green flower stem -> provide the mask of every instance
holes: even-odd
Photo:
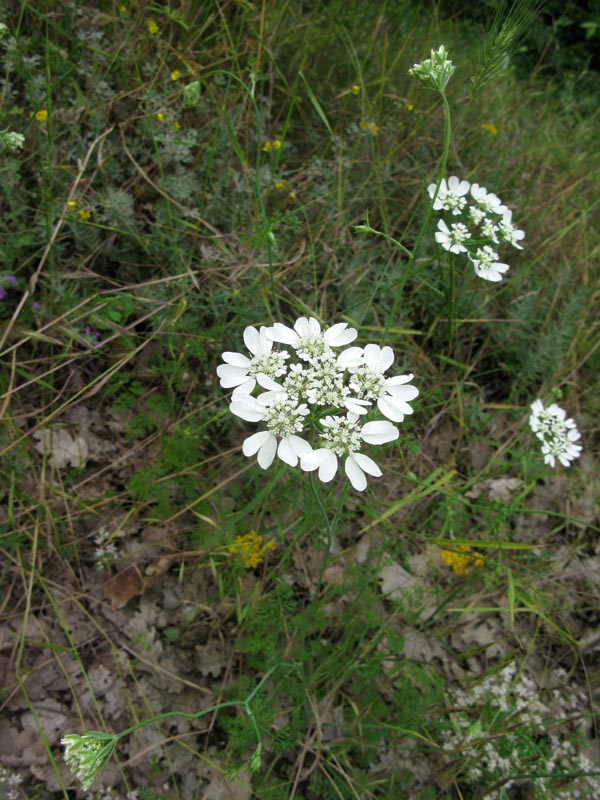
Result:
[[[260,681],[245,700],[237,700],[227,701],[213,705],[200,711],[191,713],[175,711],[167,712],[145,719],[116,734],[115,735],[115,742],[131,734],[137,730],[147,726],[170,718],[197,719],[207,714],[229,707],[242,707],[252,725],[259,745],[261,744],[261,738],[259,729],[253,712],[250,704],[256,695],[277,667],[277,665],[273,665],[264,675]]]
[[[315,481],[314,472],[309,472],[309,482],[313,496],[323,517],[325,524],[327,539],[327,550],[323,560],[314,595],[317,599],[322,587],[324,574],[328,565],[335,532],[340,520],[340,513],[344,506],[349,484],[345,481],[341,496],[335,514],[331,520],[323,502],[321,495],[317,488]]]

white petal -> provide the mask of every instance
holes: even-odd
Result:
[[[236,352],[225,351],[222,355],[223,361],[227,362],[226,363],[236,367],[243,367],[249,369],[251,365],[251,361],[244,355]]]
[[[314,450],[310,453],[301,457],[301,466],[303,470],[308,471],[319,469],[319,477],[321,481],[326,482],[330,481],[334,476],[337,470],[337,458],[334,452],[326,448],[322,448]]]
[[[419,394],[418,388],[412,385],[389,384],[387,381],[385,387],[387,394],[388,394],[397,399],[408,402],[416,398]]]
[[[231,388],[239,385],[248,379],[248,369],[245,367],[232,366],[227,364],[222,364],[217,367],[217,374],[220,379],[220,385],[225,388]]]
[[[230,412],[247,421],[254,422],[262,420],[265,416],[267,412],[265,407],[258,403],[256,399],[246,394],[241,394],[233,399],[230,405]]]
[[[367,479],[362,469],[353,457],[354,456],[348,456],[345,461],[345,472],[355,490],[363,492],[367,485]]]
[[[292,448],[295,453],[299,458],[304,456],[312,452],[312,448],[310,444],[300,437],[295,435],[291,435],[287,437],[287,438]]]
[[[375,477],[381,477],[382,472],[378,465],[369,457],[361,453],[355,453],[351,455],[363,471]]]
[[[290,328],[280,323],[275,323],[271,329],[270,338],[277,342],[293,345],[297,344],[299,339],[298,334]]]
[[[324,334],[325,342],[330,346],[343,346],[355,340],[359,334],[354,328],[348,328],[348,323],[337,323],[329,328]]]
[[[236,387],[232,393],[231,400],[238,400],[241,395],[249,395],[254,389],[256,385],[255,379],[248,377],[248,379]]]
[[[368,413],[368,407],[372,405],[370,401],[365,400],[356,398],[347,397],[344,401],[344,405],[346,409],[352,413],[360,415]]]
[[[277,449],[277,455],[283,462],[293,467],[297,465],[298,461],[298,457],[291,445],[287,437],[286,437],[281,440]]]
[[[395,422],[402,422],[406,414],[412,413],[412,408],[405,403],[396,399],[389,395],[378,398],[377,405],[380,412],[387,418]]]
[[[243,336],[244,342],[248,350],[254,355],[260,354],[260,347],[261,341],[259,331],[254,328],[249,326],[244,331]]]
[[[388,421],[372,421],[364,425],[361,430],[361,438],[368,443],[377,445],[386,443],[395,440],[399,437],[399,432],[397,428]]]
[[[257,458],[258,463],[261,468],[266,469],[271,465],[274,459],[277,448],[277,441],[275,435],[269,432],[269,436],[259,450]]]
[[[242,451],[245,456],[249,457],[258,452],[265,443],[272,435],[269,431],[261,431],[252,435],[245,440],[243,444]]]
[[[363,348],[357,346],[351,347],[344,350],[338,355],[336,363],[340,369],[346,369],[359,366],[363,363]]]
[[[272,391],[280,392],[280,393],[284,391],[283,386],[275,381],[264,373],[259,373],[257,376],[257,381],[260,386],[265,389]]]

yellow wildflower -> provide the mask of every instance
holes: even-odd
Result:
[[[69,211],[74,211],[76,210],[78,205],[76,201],[75,200],[71,200],[67,202],[67,207]]]
[[[146,23],[148,32],[151,35],[155,35],[159,32],[159,28],[156,22],[153,18],[149,18]]]
[[[284,183],[283,181],[279,181],[275,182],[275,189],[279,190],[283,189],[285,184]]]
[[[262,148],[263,152],[269,153],[272,150],[277,150],[281,149],[282,143],[280,140],[277,139],[273,140],[266,140]]]
[[[363,120],[359,124],[359,126],[362,131],[370,133],[374,137],[378,136],[379,132],[379,128],[375,122]]]
[[[173,123],[173,126],[174,130],[179,130],[181,126],[179,122],[180,121],[175,120]]]
[[[160,123],[163,123],[165,118],[163,113],[162,112],[158,112],[155,116],[156,121]]]
[[[414,109],[414,104],[407,102],[405,103],[404,103],[406,110],[411,111],[415,110]]]
[[[48,113],[46,109],[41,109],[34,113],[32,112],[31,116],[35,117],[36,121],[41,123],[46,122],[48,117]]]
[[[297,196],[295,192],[293,191],[291,192],[290,192],[288,196],[291,201],[295,201],[297,198]]]
[[[353,95],[358,95],[360,91],[360,85],[356,84],[355,83],[352,87],[351,91]]]
[[[125,4],[120,4],[118,9],[121,14],[125,13],[127,10],[127,8]]]
[[[229,546],[228,551],[233,555],[238,555],[244,564],[250,568],[254,568],[260,565],[264,559],[266,552],[274,550],[276,545],[272,542],[264,543],[264,538],[251,530],[248,534],[241,536],[237,536],[235,544]]]
[[[483,559],[480,554],[476,552],[472,554],[470,545],[461,545],[452,550],[441,550],[440,555],[442,560],[446,565],[450,566],[457,575],[468,576],[471,570],[471,566],[479,567],[483,566]]]
[[[498,130],[496,126],[492,123],[485,123],[481,125],[481,128],[486,131],[493,135],[497,135],[498,134]]]
[[[85,209],[81,209],[79,212],[79,216],[82,221],[87,221],[89,220],[91,216],[91,212],[89,210]]]
[[[181,77],[181,73],[179,70],[175,70],[170,73],[170,77],[171,81],[178,81]]]

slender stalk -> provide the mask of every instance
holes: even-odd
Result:
[[[309,482],[313,496],[321,512],[325,523],[327,538],[327,549],[322,563],[320,572],[315,591],[314,597],[317,598],[321,590],[324,574],[328,565],[335,532],[339,523],[341,512],[344,506],[348,489],[348,482],[345,481],[335,514],[331,520],[323,502],[322,498],[315,484],[314,472],[309,472]]]

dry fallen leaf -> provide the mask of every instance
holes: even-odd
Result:
[[[106,582],[103,588],[103,592],[106,599],[110,601],[112,610],[119,610],[123,608],[134,598],[143,594],[145,588],[142,576],[138,568],[134,564],[119,573]]]
[[[38,441],[34,446],[37,451],[49,457],[48,460],[51,465],[59,469],[69,466],[74,467],[84,467],[88,457],[88,446],[86,440],[79,434],[72,435],[67,429],[59,427],[41,429],[32,435]]]

